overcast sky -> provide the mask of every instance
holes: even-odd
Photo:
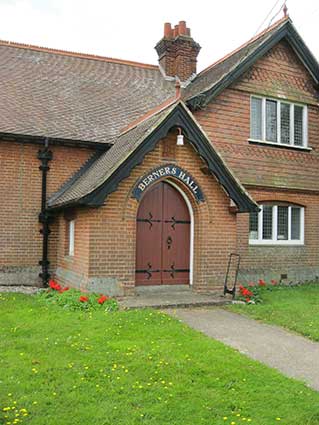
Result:
[[[153,47],[163,34],[164,22],[170,22],[174,25],[180,20],[186,20],[194,38],[202,47],[198,60],[199,71],[252,37],[277,1],[275,0],[163,0],[158,1],[144,0],[0,0],[0,39],[81,52],[157,64],[157,55]],[[287,0],[289,13],[297,29],[315,56],[319,59],[319,38],[318,34],[319,6],[318,0]],[[283,1],[278,1],[278,5],[262,27],[269,25],[270,17],[276,13]],[[275,19],[283,17],[281,12]]]

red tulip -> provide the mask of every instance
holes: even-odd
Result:
[[[97,300],[99,304],[102,304],[110,298],[104,295],[101,295],[99,299]]]
[[[55,289],[57,284],[54,280],[50,280],[49,283],[49,285],[51,289]]]
[[[89,298],[86,296],[80,296],[79,301],[82,302],[88,302]]]

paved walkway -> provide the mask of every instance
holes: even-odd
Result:
[[[200,331],[238,350],[244,354],[269,366],[277,369],[287,376],[301,380],[314,389],[319,391],[319,344],[302,337],[289,332],[280,327],[264,324],[237,314],[226,311],[220,308],[206,308],[204,309],[188,309],[168,310],[168,313],[180,319],[191,327]]]
[[[29,286],[19,286],[3,285],[1,286],[0,284],[0,293],[4,292],[5,293],[9,292],[29,294],[34,294],[40,291],[41,288],[37,287]]]

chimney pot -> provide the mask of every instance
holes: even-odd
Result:
[[[187,35],[187,33],[186,22],[184,21],[180,21],[179,24],[179,34],[182,35]]]
[[[164,37],[167,38],[171,38],[172,32],[171,23],[165,23],[164,26]]]

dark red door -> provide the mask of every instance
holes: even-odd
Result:
[[[149,189],[141,201],[137,216],[137,248],[136,271],[136,285],[182,284],[189,284],[190,239],[190,218],[187,206],[181,194],[173,187],[169,183],[161,182]]]

